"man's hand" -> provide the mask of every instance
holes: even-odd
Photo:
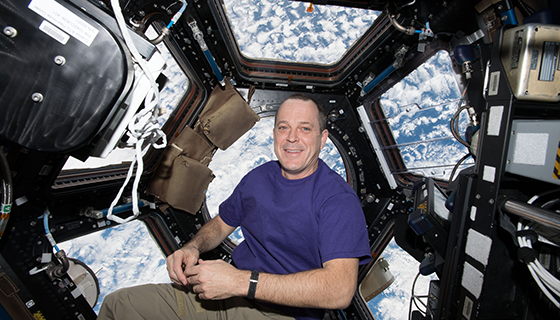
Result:
[[[235,230],[235,227],[230,226],[223,222],[219,215],[218,215],[205,224],[185,246],[175,252],[167,258],[167,267],[170,278],[175,284],[186,285],[188,284],[187,280],[186,269],[194,266],[199,258],[199,255],[218,246],[229,234]]]
[[[281,275],[260,272],[255,298],[262,301],[288,306],[312,308],[337,309],[345,309],[350,304],[357,287],[357,276],[359,262],[357,258],[342,258],[326,261],[321,268]],[[188,280],[188,284],[192,286],[192,291],[202,299],[219,300],[237,296],[247,297],[250,282],[251,270],[240,270],[222,260],[212,260],[204,261],[200,258],[197,265],[188,267],[183,271]]]
[[[193,286],[193,292],[198,295],[200,299],[217,300],[226,299],[235,296],[246,296],[248,291],[250,275],[250,271],[240,270],[222,260],[212,260],[206,261],[200,260],[198,265],[186,268],[185,273],[188,278],[188,283]]]
[[[199,257],[199,251],[195,248],[190,246],[186,246],[176,251],[166,259],[167,268],[170,278],[174,283],[182,285],[187,285],[187,277],[185,273],[186,269],[195,265]]]

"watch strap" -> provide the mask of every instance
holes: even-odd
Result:
[[[249,288],[247,296],[248,299],[254,299],[255,297],[256,289],[258,281],[259,273],[257,270],[253,270],[251,274]]]

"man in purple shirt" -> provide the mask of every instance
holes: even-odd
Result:
[[[353,189],[318,157],[328,138],[325,112],[315,100],[305,95],[295,94],[286,99],[277,112],[273,133],[275,153],[278,159],[258,167],[245,176],[228,199],[220,205],[219,215],[204,225],[187,244],[167,258],[167,266],[170,277],[175,285],[147,285],[142,293],[126,288],[106,297],[99,319],[150,319],[154,316],[177,319],[239,318],[262,319],[322,319],[325,309],[343,309],[349,306],[357,287],[358,266],[371,258],[365,220],[358,198]],[[237,226],[241,226],[245,239],[232,253],[235,266],[221,260],[205,261],[199,259],[199,255],[217,247]],[[178,291],[182,286],[189,286],[192,292]]]

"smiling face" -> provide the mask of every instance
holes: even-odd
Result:
[[[312,174],[318,168],[318,158],[320,151],[325,145],[329,132],[325,129],[321,131],[319,121],[318,110],[313,101],[310,100],[306,101],[298,99],[288,99],[279,107],[276,117],[275,125],[273,133],[274,139],[274,147],[275,153],[281,165],[283,177],[291,180],[304,178]]]

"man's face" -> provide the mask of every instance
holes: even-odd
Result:
[[[318,158],[320,150],[324,147],[329,133],[326,129],[320,132],[317,108],[312,101],[306,101],[295,99],[289,99],[284,102],[279,109],[276,116],[276,124],[273,132],[275,153],[281,165],[283,176],[288,179],[300,179],[308,176],[314,172],[318,166]]]

